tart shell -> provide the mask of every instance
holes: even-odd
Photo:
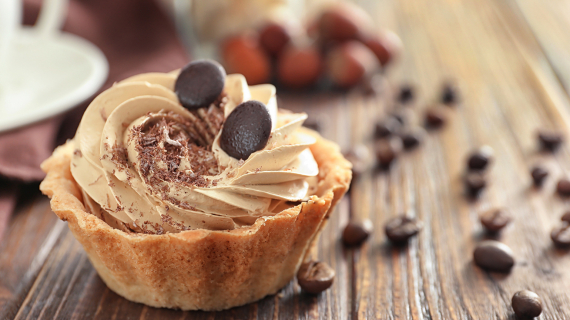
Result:
[[[75,238],[82,244],[93,266],[110,289],[129,300],[155,307],[162,307],[186,310],[221,310],[250,303],[277,292],[291,280],[305,258],[309,256],[319,234],[338,200],[345,194],[351,179],[351,165],[341,154],[337,145],[321,137],[313,131],[301,129],[317,137],[317,143],[312,146],[311,150],[319,166],[319,183],[317,192],[307,201],[271,217],[258,218],[252,226],[226,231],[194,230],[158,235],[130,233],[115,229],[86,210],[82,200],[81,191],[70,173],[70,162],[72,150],[69,145],[60,146],[41,166],[47,175],[40,188],[43,193],[51,198],[51,208],[61,220],[66,221]]]

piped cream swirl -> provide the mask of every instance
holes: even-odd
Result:
[[[102,209],[106,216],[110,216],[127,229],[148,233],[176,232],[189,229],[227,230],[251,224],[258,218],[277,214],[291,202],[301,201],[312,193],[319,169],[308,147],[315,143],[315,138],[298,130],[307,116],[301,113],[278,112],[274,87],[270,85],[248,86],[243,75],[227,75],[223,96],[209,107],[190,112],[180,105],[173,89],[177,73],[152,73],[135,76],[118,83],[95,98],[86,111],[73,141],[75,151],[72,158],[71,172],[83,192],[85,200],[92,211]],[[231,158],[220,147],[219,140],[224,119],[241,103],[251,99],[260,101],[266,105],[272,120],[272,133],[265,148],[252,154],[245,161]]]

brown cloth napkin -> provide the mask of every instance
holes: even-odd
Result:
[[[70,0],[68,14],[63,30],[80,36],[100,47],[109,62],[109,76],[102,90],[106,89],[115,82],[135,74],[155,71],[164,72],[179,68],[188,61],[188,57],[177,35],[171,20],[154,0]],[[44,176],[39,166],[52,152],[55,146],[62,143],[73,136],[89,100],[66,114],[7,132],[0,133],[0,177],[10,178],[0,180],[0,239],[17,197],[17,184],[21,181],[27,182],[41,180]],[[24,0],[24,24],[33,25],[41,9],[42,0]]]

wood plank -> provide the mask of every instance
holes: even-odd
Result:
[[[543,319],[556,319],[569,317],[567,290],[570,280],[567,268],[570,256],[554,248],[548,236],[551,228],[557,221],[566,202],[553,195],[554,180],[549,181],[542,193],[529,189],[528,167],[540,158],[550,164],[554,178],[561,175],[568,160],[567,148],[552,158],[535,152],[535,129],[543,127],[567,128],[567,102],[550,67],[544,64],[540,49],[522,19],[508,6],[496,1],[432,1],[428,3],[413,1],[398,1],[382,7],[382,15],[391,14],[400,18],[397,25],[387,25],[402,35],[407,55],[401,67],[393,73],[392,78],[409,79],[419,86],[422,109],[436,97],[439,84],[450,75],[461,81],[466,97],[463,107],[450,113],[452,122],[444,131],[431,133],[422,149],[406,154],[387,175],[375,174],[361,186],[375,194],[373,210],[366,201],[354,212],[371,218],[378,230],[389,217],[407,211],[424,221],[425,227],[420,236],[404,248],[395,248],[389,245],[379,229],[363,248],[357,268],[358,314],[362,317],[417,319],[503,319],[511,317],[510,298],[515,291],[528,288],[537,292],[546,301]],[[503,232],[499,239],[513,248],[519,262],[509,276],[483,272],[471,263],[471,254],[476,243],[487,237],[481,230],[477,216],[481,212],[494,206],[504,206],[515,214],[515,224]],[[479,202],[468,202],[462,195],[461,176],[467,152],[483,144],[489,144],[495,149],[497,159],[491,173],[491,185]],[[359,118],[361,123],[369,122],[370,116]]]

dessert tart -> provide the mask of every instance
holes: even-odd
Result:
[[[84,248],[97,272],[110,289],[130,300],[152,306],[193,310],[221,310],[249,303],[275,293],[290,281],[310,251],[334,206],[346,191],[351,179],[351,165],[342,156],[337,145],[320,137],[316,132],[302,127],[306,114],[278,110],[274,87],[270,85],[248,86],[242,75],[226,75],[222,67],[214,61],[198,60],[175,72],[140,74],[117,83],[94,99],[85,112],[74,139],[59,147],[41,166],[47,175],[40,188],[51,200],[51,207],[61,220],[67,221],[71,231]]]

